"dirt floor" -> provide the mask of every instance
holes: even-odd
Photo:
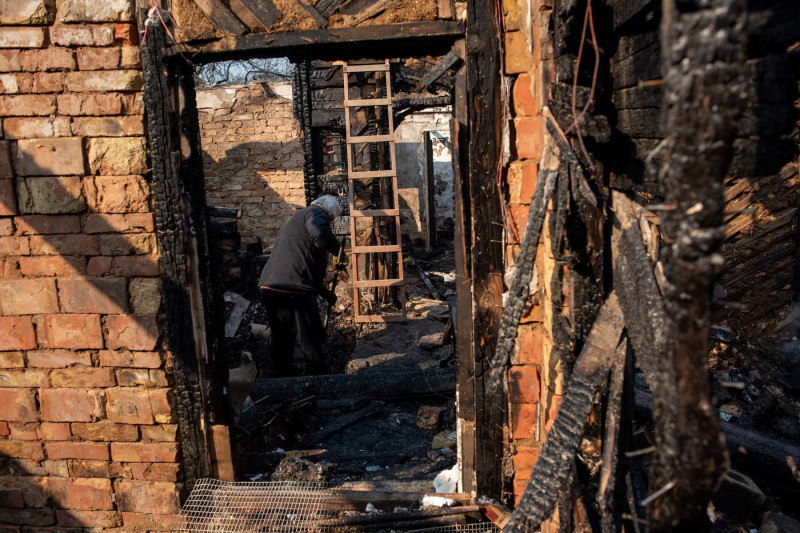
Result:
[[[326,346],[335,376],[268,379],[266,375],[269,341],[252,333],[266,322],[265,310],[253,292],[244,295],[250,300],[235,334],[225,340],[231,369],[243,363],[237,355],[246,351],[252,356],[257,374],[250,396],[255,407],[246,408],[232,435],[240,460],[236,473],[241,480],[381,481],[386,480],[429,480],[456,465],[455,402],[455,366],[450,303],[454,304],[455,282],[452,246],[405,258],[407,317],[404,322],[356,325],[353,319],[352,288],[346,273],[336,287],[338,299],[330,314]],[[424,271],[438,295],[436,299],[417,272],[417,264]],[[235,312],[236,296],[226,301],[226,318]],[[303,374],[303,358],[297,353],[296,361],[299,374]],[[410,381],[391,384],[399,375]],[[382,388],[378,384],[388,377],[390,384]],[[320,303],[321,313],[327,313],[326,304]]]

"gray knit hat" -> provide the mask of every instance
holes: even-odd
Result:
[[[341,207],[337,198],[331,195],[325,195],[318,198],[311,203],[316,204],[321,207],[334,218],[340,215],[341,211]]]

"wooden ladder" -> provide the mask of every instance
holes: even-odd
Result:
[[[397,182],[393,117],[389,60],[383,63],[350,65],[343,61],[344,98],[343,102],[345,118],[350,219],[351,253],[350,263],[352,270],[354,297],[354,314],[356,322],[387,322],[404,320],[406,302],[403,275],[403,264]],[[376,92],[373,98],[350,98],[349,73],[383,73],[385,80],[385,94],[378,98],[380,81],[375,76]],[[369,124],[352,124],[351,113],[371,109],[379,116],[383,112],[388,120],[388,131],[381,132],[379,120],[377,134],[363,135]],[[356,197],[356,184],[375,184],[376,178],[381,199],[378,208],[370,204],[365,210],[363,205],[357,206],[357,202],[364,203]],[[386,277],[370,278],[371,258],[377,254],[396,254],[396,264],[390,264],[385,270]],[[357,161],[372,144],[385,154],[388,147],[388,159],[379,157],[378,170],[367,165],[367,171]],[[398,304],[391,312],[378,314],[374,310],[381,307],[379,294],[389,291],[389,297],[393,288],[397,289],[395,295]],[[359,243],[358,228],[367,226],[374,244]],[[393,220],[395,230],[382,235],[380,220]],[[365,291],[374,298],[372,313],[367,309]],[[354,134],[353,127],[362,129]]]

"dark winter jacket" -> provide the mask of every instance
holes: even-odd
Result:
[[[318,205],[313,204],[296,212],[286,221],[277,236],[270,257],[262,271],[258,286],[294,291],[325,293],[324,282],[328,259],[328,253],[338,254],[339,244],[330,227],[332,217]]]

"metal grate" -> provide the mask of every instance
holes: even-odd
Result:
[[[456,525],[436,527],[412,530],[407,533],[488,533],[501,532],[502,530],[489,522],[483,522],[481,523],[477,523],[462,525]]]
[[[224,532],[228,533],[265,531],[286,532],[293,531],[322,530],[320,523],[334,517],[338,512],[352,508],[337,492],[334,484],[319,482],[230,482],[203,478],[196,483],[181,512],[181,519],[174,531],[183,532]]]

